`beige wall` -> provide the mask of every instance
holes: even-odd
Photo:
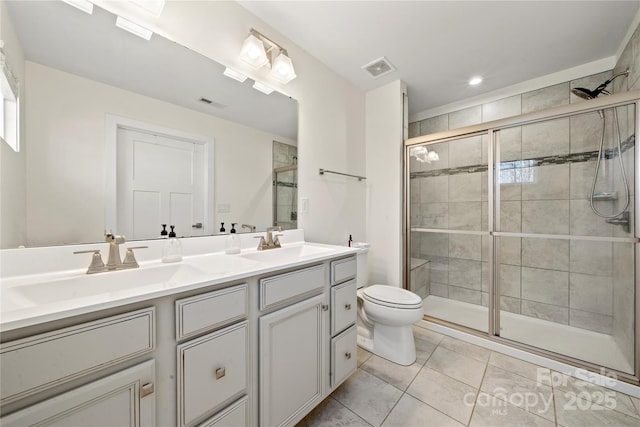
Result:
[[[0,186],[2,190],[0,194],[0,248],[13,248],[26,244],[26,154],[27,146],[24,141],[24,126],[21,122],[21,133],[20,151],[16,153],[5,142],[0,142]],[[7,62],[20,82],[20,90],[19,97],[22,117],[25,108],[24,91],[24,56],[9,16],[4,2],[0,2],[0,39],[5,42],[4,49]]]

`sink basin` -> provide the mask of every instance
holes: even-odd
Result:
[[[241,258],[267,263],[278,263],[293,262],[297,260],[326,253],[333,251],[333,249],[320,246],[306,245],[299,246],[279,248],[253,252],[240,255]]]
[[[127,291],[151,285],[164,284],[176,284],[185,282],[202,276],[203,271],[190,265],[182,264],[169,264],[144,268],[101,273],[90,275],[83,274],[70,277],[14,287],[12,291],[17,295],[35,304],[44,304],[94,296],[95,295]]]

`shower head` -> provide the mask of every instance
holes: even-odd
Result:
[[[595,93],[595,92],[585,88],[578,87],[576,88],[570,89],[572,93],[580,98],[588,100],[596,98],[599,95]]]
[[[587,100],[596,98],[602,94],[608,95],[611,93],[606,90],[606,87],[615,79],[620,76],[630,74],[628,69],[625,71],[617,74],[613,76],[595,89],[591,90],[584,88],[579,87],[571,90],[573,94],[583,99]]]

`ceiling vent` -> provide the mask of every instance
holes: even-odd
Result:
[[[381,57],[367,64],[362,67],[372,78],[378,78],[382,76],[392,72],[396,70],[396,69],[385,57]]]
[[[198,100],[201,102],[208,105],[218,108],[222,109],[227,107],[226,105],[219,103],[203,97],[202,97]]]

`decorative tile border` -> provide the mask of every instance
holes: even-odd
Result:
[[[517,160],[500,163],[500,170],[527,168],[551,165],[555,165],[577,163],[597,160],[599,154],[597,150],[587,152],[575,153],[553,156],[546,156],[523,160]],[[488,169],[488,165],[472,165],[462,167],[441,169],[429,171],[411,172],[410,179],[454,175],[466,173],[471,173],[486,172]],[[632,135],[620,145],[623,153],[635,146],[635,135]],[[604,155],[606,159],[612,159],[617,157],[618,153],[617,148],[612,148],[605,151]]]

